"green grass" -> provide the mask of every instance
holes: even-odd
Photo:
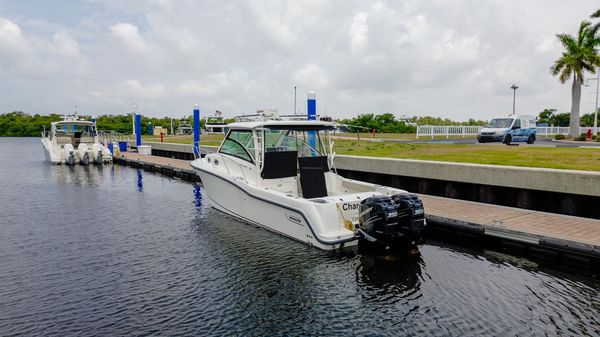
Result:
[[[372,133],[360,133],[360,140],[377,139],[383,139],[406,140],[416,140],[416,133],[376,133],[374,138]],[[435,135],[433,139],[454,139],[467,138],[474,139],[477,137],[474,135],[468,136],[462,137],[464,136],[456,135],[447,137],[444,135]],[[336,132],[334,137],[339,138],[347,139],[351,138],[356,140],[358,137],[356,133],[342,133]],[[431,140],[432,138],[431,136],[421,136],[418,140]]]
[[[361,141],[345,139],[335,139],[335,150],[337,154],[410,159],[468,163],[532,167],[563,169],[595,171],[600,171],[600,149],[530,146],[523,145],[519,146],[507,146],[499,144],[487,144],[483,145],[471,144],[415,144],[380,142],[371,142],[369,138],[361,138]],[[201,135],[201,145],[212,146],[219,146],[223,137],[222,135]],[[165,136],[164,142],[187,144],[192,144],[192,135],[188,136]],[[160,142],[160,137],[152,136],[146,136],[143,140]]]
[[[224,136],[219,134],[220,135],[214,134],[206,135],[202,134],[200,138],[202,145],[215,146],[219,146],[222,140],[223,140]],[[192,144],[193,140],[193,135],[177,136],[168,136],[164,136],[163,140],[165,143],[188,144]],[[143,140],[146,141],[156,142],[160,142],[160,136],[143,136]]]
[[[424,144],[378,143],[344,140],[336,140],[335,145],[336,153],[342,155],[350,155],[397,158],[454,162],[547,168],[596,171],[600,171],[600,149],[584,148],[568,148],[525,146],[509,146],[488,144],[484,145],[468,144]]]

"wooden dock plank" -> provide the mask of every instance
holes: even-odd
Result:
[[[442,218],[458,220],[470,223],[480,224],[488,228],[499,228],[531,234],[537,236],[547,237],[582,243],[600,247],[600,220],[514,208],[481,203],[424,195],[419,195],[423,200],[426,214]]]
[[[192,171],[193,169],[190,161],[171,158],[149,155],[144,155],[133,152],[120,152],[119,156],[132,160],[139,161],[144,163],[148,163],[166,166],[170,166],[176,168],[184,170],[188,170]]]

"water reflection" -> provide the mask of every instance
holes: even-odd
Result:
[[[101,183],[103,177],[101,168],[96,166],[66,165],[54,165],[47,163],[50,168],[50,175],[57,183],[65,185],[72,185],[86,187],[98,187]]]
[[[195,183],[193,188],[194,192],[194,197],[195,207],[198,209],[196,210],[200,210],[202,206],[202,197],[201,188],[200,184],[196,183]]]
[[[138,168],[137,171],[137,188],[138,192],[143,192],[143,179],[142,170]]]
[[[378,289],[399,295],[408,292],[418,290],[420,286],[421,274],[421,269],[426,267],[418,248],[403,250],[397,249],[386,254],[379,252],[366,251],[362,248],[359,252],[360,258],[360,264],[357,269],[357,282],[373,289]]]

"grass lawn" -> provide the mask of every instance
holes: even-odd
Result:
[[[361,141],[342,139],[335,139],[335,150],[337,154],[425,160],[485,164],[565,169],[596,171],[600,171],[600,149],[586,148],[547,147],[522,145],[518,146],[508,146],[497,144],[478,145],[474,144],[413,144],[380,142],[376,143],[370,141],[370,137],[361,137]],[[219,146],[224,135],[203,135],[201,137],[201,145],[212,146]],[[186,136],[165,136],[164,142],[186,144],[192,144],[192,135]],[[160,136],[144,136],[144,140],[160,142]],[[392,135],[410,137],[405,134],[388,134]],[[391,139],[401,139],[390,136]]]
[[[600,149],[586,148],[565,148],[530,146],[478,145],[472,144],[415,144],[362,142],[346,140],[335,140],[335,147],[336,153],[342,155],[351,155],[398,158],[454,162],[486,164],[548,168],[600,171]]]
[[[216,146],[220,145],[225,135],[219,134],[203,134],[200,136],[200,140],[201,145]],[[193,135],[176,136],[166,135],[163,140],[165,143],[188,144],[192,144],[193,140]],[[143,141],[160,142],[160,136],[143,136]]]

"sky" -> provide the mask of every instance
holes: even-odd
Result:
[[[165,0],[128,1],[112,0],[52,1],[48,0],[0,0],[0,113],[21,110],[32,114],[67,113],[77,108],[82,114],[123,114],[131,112],[134,102],[141,114],[154,117],[190,115],[195,103],[206,116],[219,109],[227,117],[252,113],[258,108],[277,108],[280,114],[294,113],[294,86],[297,94],[297,113],[306,113],[306,95],[310,90],[316,92],[318,113],[336,118],[352,117],[362,113],[392,113],[398,116],[433,116],[457,120],[486,119],[511,113],[513,100],[512,84],[516,84],[516,113],[536,115],[545,108],[556,108],[562,113],[570,110],[570,83],[562,84],[550,74],[549,68],[562,52],[555,33],[575,34],[580,22],[600,7],[599,1],[527,0],[334,1],[324,0],[282,1],[264,0],[231,1]],[[594,111],[596,85],[593,81],[591,86],[583,88],[581,112]]]

